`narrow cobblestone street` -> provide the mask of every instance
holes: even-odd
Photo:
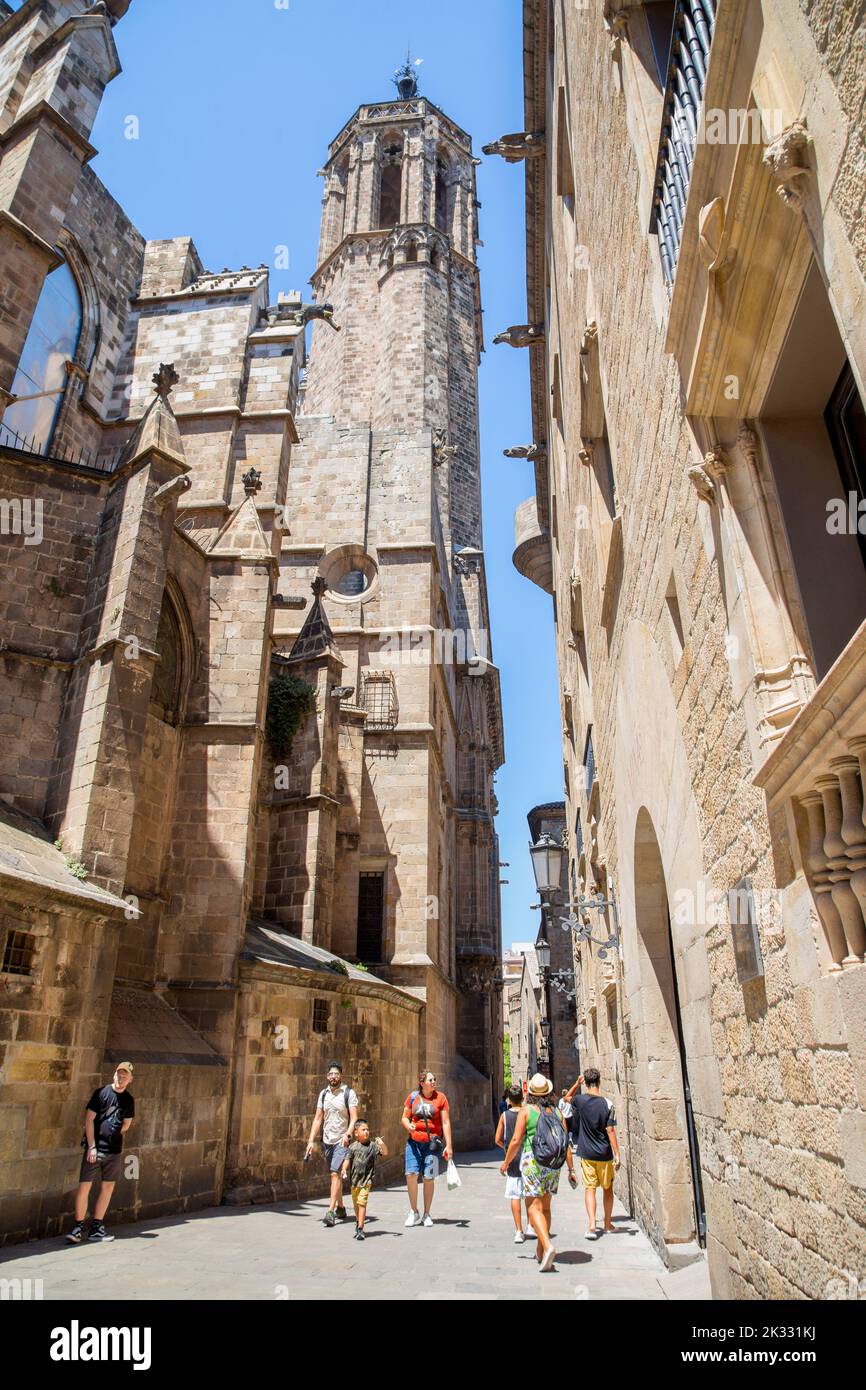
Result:
[[[437,1184],[433,1229],[405,1229],[406,1195],[401,1185],[373,1191],[366,1242],[354,1242],[352,1221],[331,1231],[323,1227],[324,1200],[251,1207],[220,1207],[192,1215],[114,1227],[118,1239],[109,1246],[73,1247],[47,1240],[5,1251],[0,1264],[0,1279],[41,1280],[44,1300],[207,1299],[377,1299],[546,1299],[654,1300],[709,1298],[709,1282],[703,1260],[676,1272],[667,1271],[642,1233],[617,1204],[616,1233],[588,1243],[583,1237],[583,1193],[570,1191],[564,1178],[553,1208],[557,1269],[544,1277],[536,1271],[532,1241],[516,1246],[495,1153],[465,1154],[460,1161],[463,1188],[450,1194],[442,1178]]]

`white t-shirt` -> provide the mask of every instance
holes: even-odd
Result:
[[[319,1096],[324,1115],[322,1139],[324,1144],[338,1144],[346,1137],[349,1126],[349,1111],[346,1104],[347,1098],[349,1107],[358,1107],[359,1103],[357,1095],[353,1088],[348,1088],[348,1097],[346,1097],[346,1088],[341,1084],[337,1091],[333,1093],[328,1086]]]
[[[557,1107],[563,1115],[565,1119],[571,1119],[573,1112],[572,1104],[563,1097],[561,1097],[557,1104]]]

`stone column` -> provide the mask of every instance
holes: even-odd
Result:
[[[166,399],[160,395],[140,426],[130,454],[111,481],[104,509],[95,562],[89,612],[85,615],[82,653],[73,675],[60,736],[61,773],[49,804],[49,819],[62,841],[64,850],[83,860],[92,878],[117,894],[123,891],[152,676],[157,656],[155,648],[166,575],[166,564],[180,487],[188,470],[181,454],[177,426]],[[173,426],[177,449],[165,443]]]

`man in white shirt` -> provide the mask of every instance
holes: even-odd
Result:
[[[567,1089],[563,1088],[560,1099],[557,1103],[557,1107],[567,1122],[571,1119],[573,1112],[573,1108],[569,1098],[569,1094]]]
[[[345,1220],[347,1215],[343,1200],[343,1183],[342,1170],[348,1154],[348,1148],[359,1110],[358,1096],[352,1088],[344,1085],[341,1066],[333,1061],[328,1070],[326,1087],[320,1092],[304,1158],[305,1163],[311,1156],[314,1144],[321,1129],[324,1156],[330,1173],[330,1205],[323,1222],[326,1226],[333,1227],[338,1217]]]

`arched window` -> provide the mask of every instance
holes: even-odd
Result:
[[[173,603],[168,596],[164,594],[161,610],[156,642],[158,657],[152,680],[150,700],[150,712],[167,723],[174,724],[179,719],[184,683],[184,664],[183,643],[179,619]]]
[[[47,276],[40,294],[11,390],[20,400],[14,401],[5,412],[0,429],[0,443],[14,446],[25,439],[32,440],[43,452],[48,450],[67,383],[67,363],[74,358],[82,329],[82,303],[77,284],[67,264],[63,263]]]
[[[435,227],[446,234],[450,233],[450,220],[449,188],[446,178],[446,171],[441,159],[436,164],[435,187]]]
[[[386,147],[383,152],[380,179],[379,226],[385,228],[395,226],[400,221],[402,193],[402,149],[397,143]]]

